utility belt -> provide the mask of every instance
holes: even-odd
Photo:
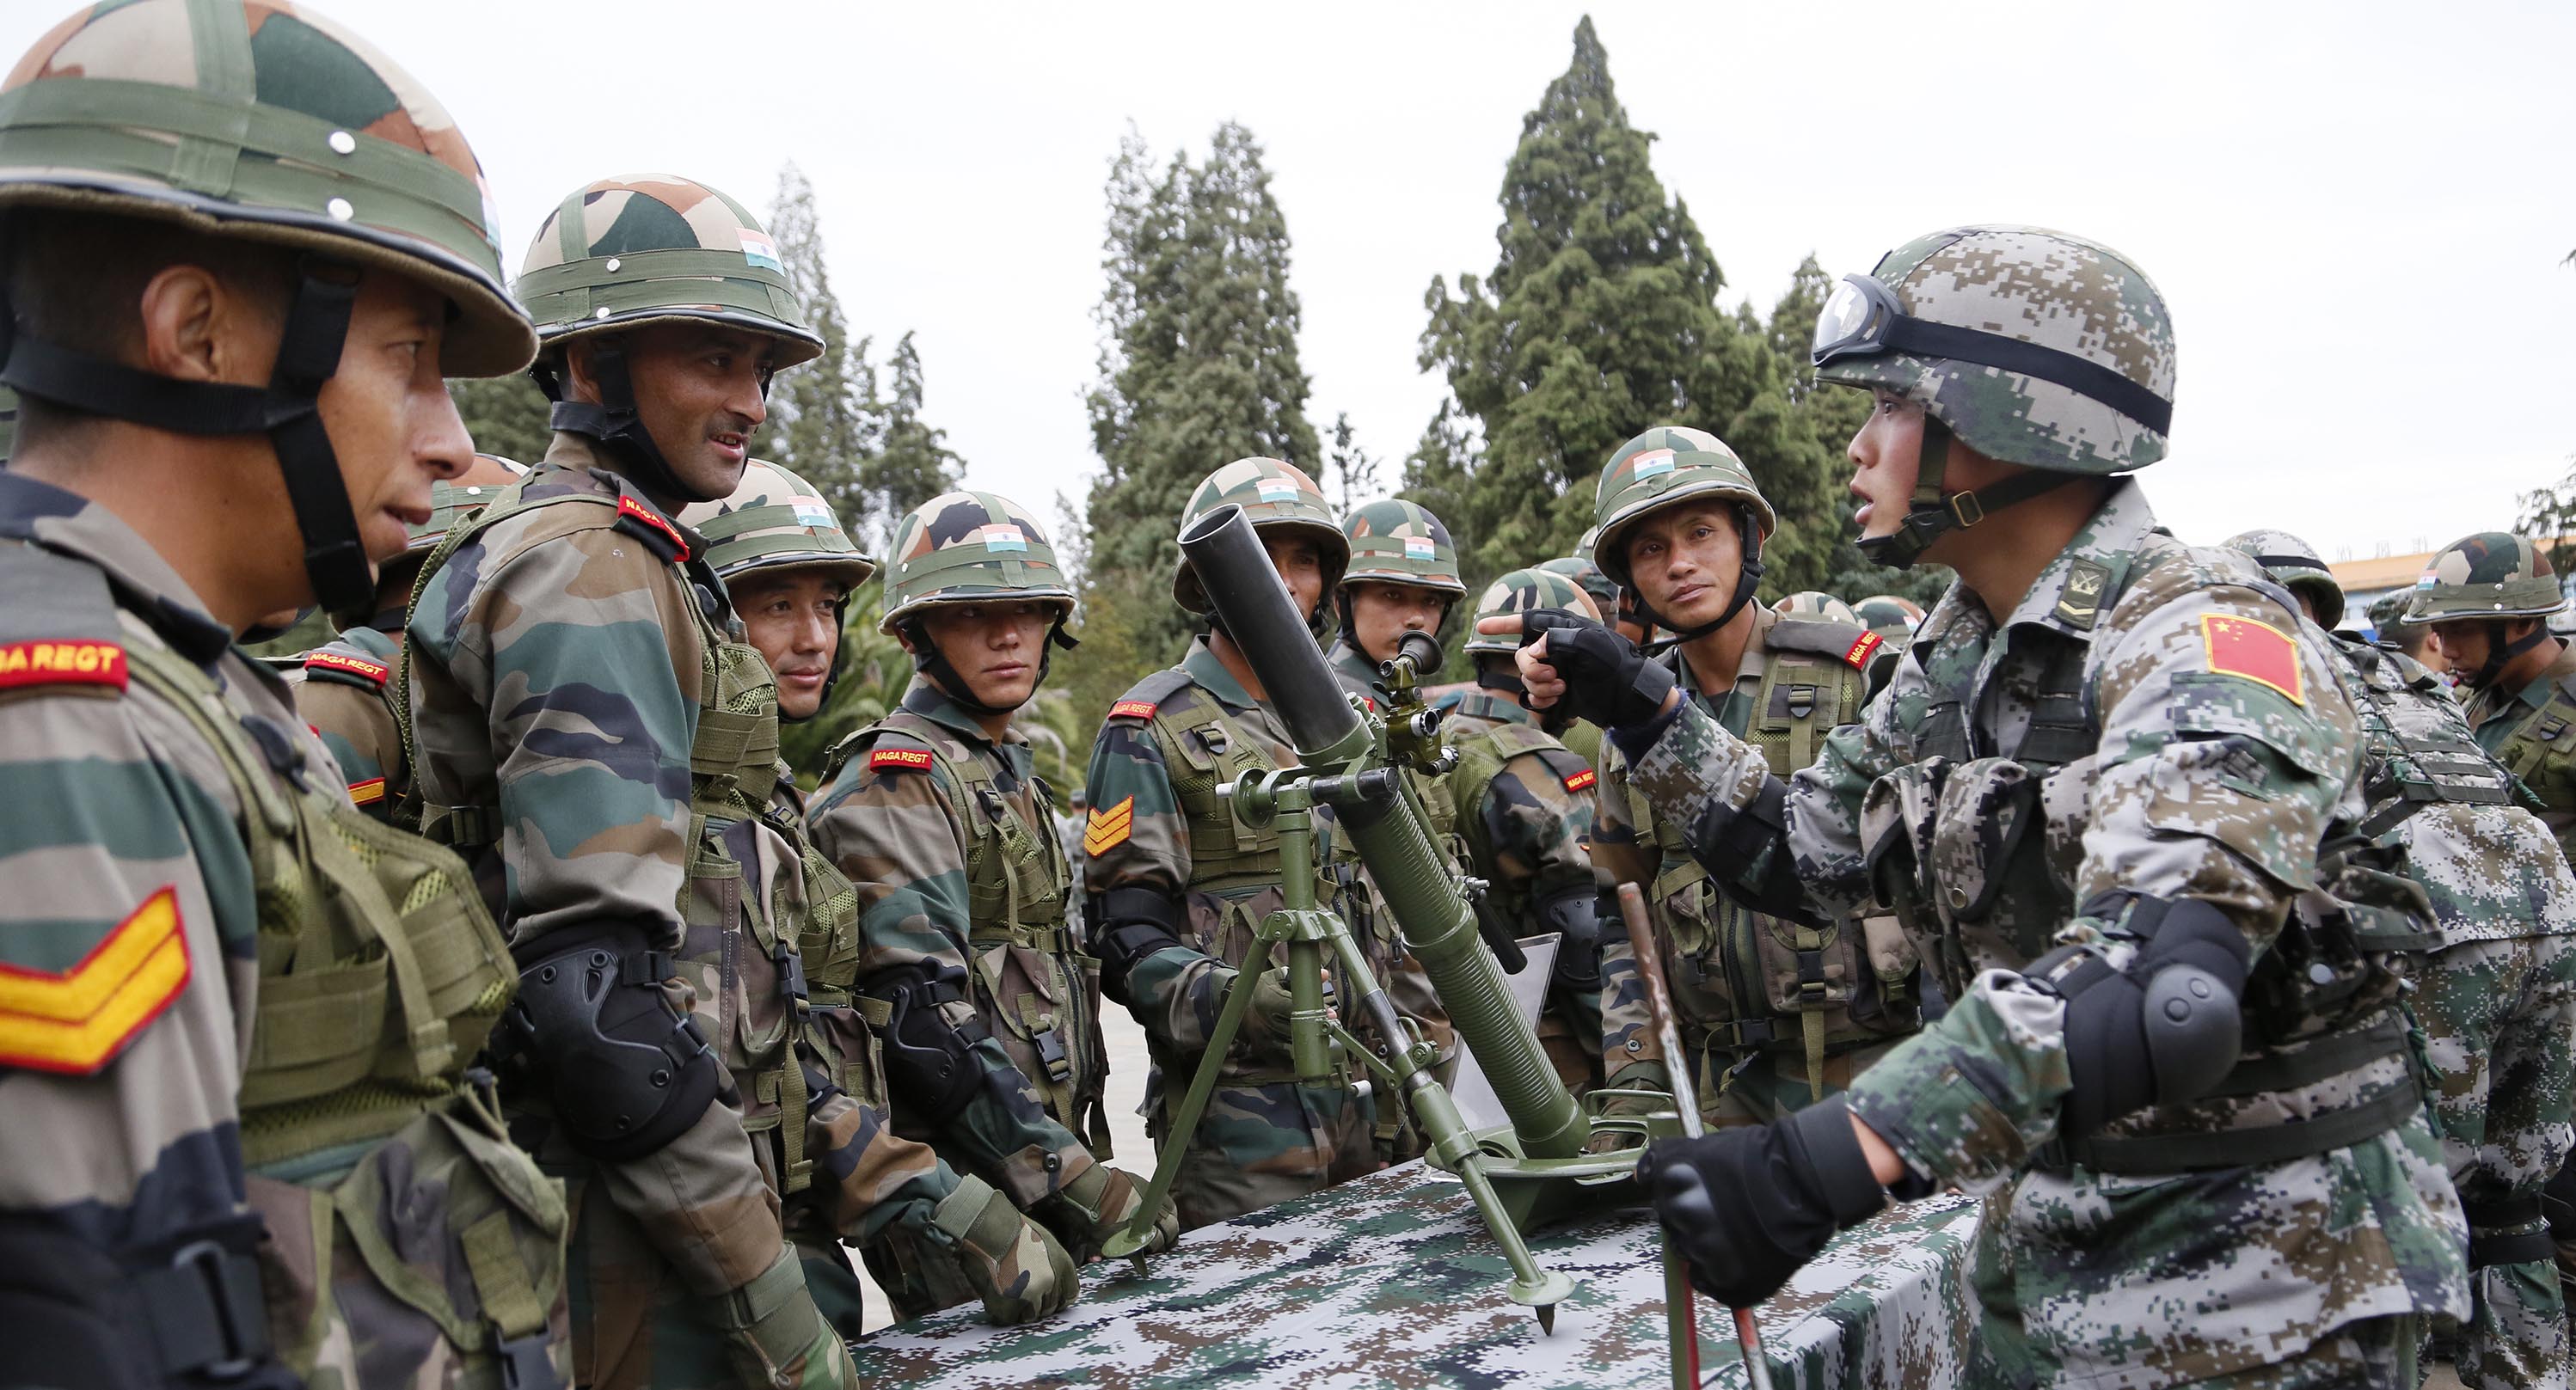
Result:
[[[2242,1059],[2202,1101],[2238,1098],[2305,1088],[2393,1056],[2410,1061],[2401,1081],[2369,1099],[2304,1120],[2218,1130],[2051,1140],[2034,1155],[2035,1166],[2059,1174],[2078,1166],[2105,1175],[2151,1175],[2257,1166],[2316,1156],[2359,1143],[2398,1127],[2425,1104],[2407,1045],[2405,1020],[2392,1011],[2365,1025],[2320,1038],[2296,1051]]]
[[[2471,1230],[2468,1261],[2471,1271],[2488,1267],[2555,1259],[2556,1245],[2546,1224],[2542,1198],[2538,1193],[2467,1205],[2466,1212]],[[2537,1230],[2515,1230],[2538,1223]]]

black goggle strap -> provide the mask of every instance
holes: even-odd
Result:
[[[1997,333],[1928,321],[1905,314],[1889,288],[1874,277],[1847,276],[1844,281],[1865,299],[1869,311],[1853,332],[1833,342],[1817,344],[1810,356],[1819,368],[1837,357],[1893,352],[1996,368],[2055,384],[2117,411],[2162,434],[2170,433],[2171,401],[2113,369],[2073,353]]]

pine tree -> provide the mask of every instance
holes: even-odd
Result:
[[[451,379],[447,385],[476,449],[532,466],[545,455],[551,435],[549,420],[550,404],[532,379],[522,373],[505,377]]]
[[[862,466],[879,448],[875,372],[868,360],[868,340],[851,343],[847,320],[831,288],[814,191],[809,180],[792,161],[783,167],[768,223],[784,272],[802,307],[806,323],[824,342],[818,358],[780,373],[771,387],[768,418],[753,451],[792,470],[823,494],[855,537],[867,535],[872,502],[861,479]]]
[[[1358,446],[1346,411],[1336,415],[1330,453],[1330,491],[1336,510],[1346,515],[1357,507],[1380,496],[1381,461]]]
[[[860,488],[868,500],[870,535],[882,545],[890,545],[895,523],[913,508],[955,487],[962,472],[962,459],[945,445],[944,431],[930,427],[921,417],[924,390],[923,371],[912,333],[908,332],[897,343],[888,363],[893,393],[879,404],[878,451],[861,462],[858,471]]]

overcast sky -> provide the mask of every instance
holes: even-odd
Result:
[[[2411,549],[2510,521],[2514,493],[2560,476],[2576,443],[2576,268],[2576,195],[2565,172],[2576,5],[1884,5],[1603,4],[1592,10],[1630,119],[1657,135],[1655,171],[1689,206],[1738,298],[1768,309],[1810,249],[1838,274],[1919,232],[1974,219],[2050,224],[2111,243],[2149,268],[2170,303],[2180,342],[2174,453],[2149,479],[2167,524],[2199,541],[2260,524],[2298,529],[2329,554]],[[885,344],[914,329],[927,368],[927,414],[970,463],[968,479],[1041,509],[1097,471],[1079,396],[1095,374],[1103,175],[1130,121],[1161,154],[1239,119],[1261,139],[1292,236],[1316,426],[1345,410],[1391,481],[1446,389],[1414,366],[1429,278],[1492,267],[1499,181],[1525,114],[1568,61],[1577,4],[1046,5],[337,0],[323,7],[385,48],[450,107],[485,163],[514,264],[548,208],[590,179],[646,169],[692,176],[766,209],[782,162],[796,161],[817,187],[835,287],[856,329]],[[44,0],[0,4],[0,47],[21,51],[64,7]]]

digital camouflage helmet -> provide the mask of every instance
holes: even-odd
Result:
[[[19,333],[9,345],[0,383],[60,407],[188,435],[265,435],[273,442],[304,548],[304,567],[318,602],[344,621],[367,613],[376,585],[317,398],[338,367],[362,271],[390,272],[433,288],[453,309],[438,351],[446,376],[501,376],[525,365],[536,347],[531,327],[505,290],[490,201],[478,161],[446,112],[420,85],[352,32],[289,0],[144,0],[86,7],[46,32],[0,83],[0,207],[153,220],[205,237],[270,244],[285,254],[293,285],[276,358],[265,387],[179,381]]]
[[[2296,536],[2280,530],[2256,529],[2228,538],[2221,546],[2252,558],[2271,578],[2307,601],[2317,624],[2331,630],[2343,619],[2346,596],[2328,566],[2308,543]]]
[[[1315,482],[1295,465],[1277,459],[1250,457],[1224,465],[1201,482],[1185,505],[1176,535],[1186,533],[1196,522],[1226,505],[1240,505],[1257,532],[1287,531],[1311,537],[1323,562],[1324,594],[1335,594],[1349,563],[1349,543]],[[1176,600],[1187,612],[1206,615],[1212,607],[1196,574],[1185,557],[1176,563],[1171,589]]]
[[[2546,619],[2570,606],[2547,555],[2526,538],[2502,532],[2484,532],[2464,537],[2437,551],[2417,579],[2402,621],[2408,624],[2427,625],[2476,619],[2490,620],[2487,658],[2478,671],[2462,675],[2463,682],[2474,689],[2491,685],[2512,660],[2551,636]],[[2516,618],[2537,619],[2530,634],[2508,641],[2504,624]]]
[[[709,322],[761,335],[775,343],[772,371],[819,357],[823,340],[807,325],[774,243],[751,212],[721,192],[693,181],[663,174],[638,174],[598,181],[568,195],[541,225],[528,250],[514,290],[535,321],[542,351],[534,376],[553,403],[552,427],[595,439],[615,450],[652,490],[691,501],[714,501],[683,486],[639,420],[625,356],[625,334],[661,322]],[[591,341],[591,371],[602,399],[595,404],[565,399],[564,352],[569,343]]]
[[[1819,619],[1854,626],[1865,626],[1855,609],[1836,596],[1820,591],[1808,590],[1784,596],[1773,605],[1775,611],[1785,616]]]
[[[706,541],[705,561],[729,584],[738,575],[762,569],[815,569],[841,582],[845,596],[875,574],[876,563],[859,550],[819,491],[784,466],[765,460],[747,460],[742,480],[725,499],[686,506],[676,518]]]
[[[1904,567],[1948,530],[1975,526],[1987,516],[2079,476],[2122,472],[2151,464],[2166,452],[2175,374],[2174,335],[2162,297],[2143,271],[2108,247],[2063,233],[2027,226],[1981,224],[1926,234],[1886,254],[1868,276],[1848,275],[1820,314],[1811,351],[1819,382],[1883,390],[1923,406],[1926,415],[1915,491],[1899,531],[1858,542],[1872,562]],[[1944,492],[1948,445],[1953,437],[1992,459],[2032,469],[1979,492]]]
[[[1720,502],[1734,509],[1739,519],[1740,567],[1730,604],[1716,619],[1689,629],[1675,629],[1675,641],[1687,642],[1726,625],[1751,600],[1763,568],[1760,559],[1763,542],[1777,527],[1777,518],[1743,462],[1726,444],[1704,430],[1661,425],[1632,438],[1612,453],[1597,484],[1593,559],[1618,585],[1636,590],[1628,559],[1628,532],[1647,515],[1685,501]],[[1674,624],[1651,611],[1639,594],[1638,616],[1669,628]]]
[[[879,629],[909,642],[917,669],[932,677],[958,704],[986,715],[1010,712],[980,703],[931,639],[921,619],[931,608],[1034,601],[1050,607],[1054,616],[1039,654],[1039,680],[1043,683],[1053,647],[1074,648],[1078,643],[1066,630],[1076,599],[1045,532],[1032,514],[1007,498],[990,492],[958,491],[936,496],[899,521],[886,573],[885,611]]]

